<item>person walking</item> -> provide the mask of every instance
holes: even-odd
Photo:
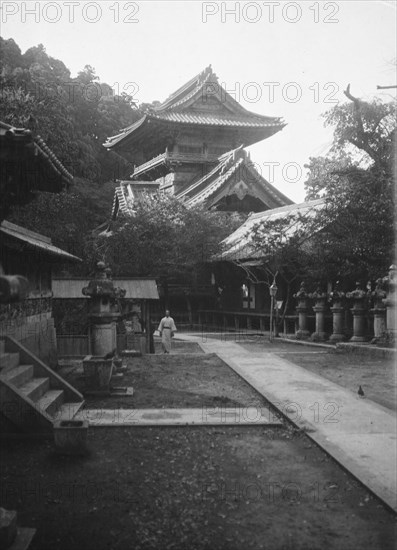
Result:
[[[169,354],[171,350],[171,339],[174,334],[177,330],[173,319],[170,315],[170,311],[166,309],[165,313],[165,317],[162,318],[159,324],[158,330],[162,339],[162,345],[163,353]]]

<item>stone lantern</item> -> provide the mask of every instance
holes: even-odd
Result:
[[[378,279],[376,282],[376,287],[374,291],[369,291],[367,295],[373,299],[373,307],[370,311],[374,316],[374,322],[373,326],[374,330],[374,337],[371,343],[376,343],[382,338],[384,338],[386,330],[386,308],[384,304],[384,300],[387,296],[386,292],[383,288],[384,285],[382,279]]]
[[[386,324],[387,334],[388,340],[393,344],[396,340],[397,325],[396,316],[396,286],[397,268],[394,264],[390,266],[388,276],[383,279],[387,289],[387,297],[383,301],[387,309],[386,318]]]
[[[116,322],[120,315],[115,306],[117,298],[121,298],[125,295],[125,291],[115,287],[111,278],[111,271],[105,266],[104,262],[97,262],[97,271],[94,277],[82,291],[83,295],[90,297],[89,308],[89,319],[91,335],[91,350],[93,355],[102,356],[107,355],[117,349],[116,327]]]
[[[96,275],[82,291],[83,295],[90,297],[89,306],[89,317],[91,344],[91,355],[84,358],[83,364],[87,385],[91,391],[108,393],[110,389],[110,384],[113,368],[113,358],[117,350],[117,342],[116,321],[121,316],[116,307],[116,301],[125,295],[125,291],[115,287],[111,278],[111,271],[105,266],[104,262],[98,262]]]
[[[298,330],[296,333],[296,339],[305,339],[310,336],[310,332],[307,326],[307,315],[310,309],[309,306],[309,295],[306,290],[305,283],[302,281],[299,291],[292,296],[298,300],[298,306],[295,308],[298,313]]]
[[[353,300],[353,306],[350,310],[353,315],[353,335],[350,340],[352,342],[363,342],[367,341],[366,332],[365,320],[366,312],[366,303],[367,295],[365,291],[361,288],[361,285],[358,281],[356,284],[356,288],[354,291],[346,293],[346,297]]]
[[[330,308],[333,316],[333,332],[330,338],[330,342],[340,342],[345,340],[344,327],[344,321],[345,309],[344,305],[345,297],[345,293],[340,290],[340,284],[338,280],[333,291],[328,295],[330,300],[332,300],[332,307]]]
[[[311,339],[314,341],[323,341],[326,339],[327,335],[325,331],[325,318],[326,304],[327,294],[321,290],[319,285],[314,293],[309,294],[309,298],[314,299],[315,301],[315,305],[313,308],[316,318],[316,328],[315,333],[312,334]]]

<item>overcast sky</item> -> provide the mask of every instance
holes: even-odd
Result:
[[[344,102],[343,90],[349,82],[354,95],[368,99],[378,96],[389,98],[392,91],[380,93],[375,86],[396,84],[396,1],[347,0],[335,2],[197,2],[193,1],[93,2],[19,2],[3,0],[1,35],[5,38],[13,38],[23,51],[42,42],[49,55],[62,60],[74,75],[88,63],[94,67],[101,80],[110,84],[120,93],[124,90],[132,94],[138,102],[162,101],[172,92],[210,64],[228,91],[245,107],[260,114],[284,117],[288,125],[276,135],[250,148],[252,159],[265,177],[295,202],[304,200],[304,165],[310,157],[325,154],[331,142],[332,132],[324,127],[320,115],[338,102]]]

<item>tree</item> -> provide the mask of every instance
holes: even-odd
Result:
[[[102,182],[129,174],[130,167],[126,161],[113,152],[106,152],[102,146],[106,138],[118,132],[120,128],[130,125],[141,116],[129,96],[115,94],[109,84],[101,83],[92,66],[86,65],[76,78],[72,78],[70,72],[62,61],[49,56],[42,44],[28,49],[23,55],[13,39],[5,40],[0,37],[0,119],[12,125],[20,127],[28,127],[41,136],[70,172],[77,176],[93,181]]]
[[[394,184],[393,163],[396,117],[396,102],[383,103],[376,99],[369,103],[352,96],[349,85],[345,93],[350,102],[335,107],[325,114],[325,123],[335,127],[333,146],[329,158],[310,159],[308,178],[306,182],[307,199],[324,196],[325,206],[318,214],[314,223],[323,230],[316,232],[308,223],[307,232],[313,234],[313,255],[310,269],[322,265],[324,274],[331,278],[366,279],[373,280],[384,275],[393,260],[394,246]]]
[[[115,276],[149,276],[182,282],[190,282],[195,281],[199,270],[216,252],[220,251],[220,241],[235,229],[241,222],[241,217],[221,212],[211,212],[201,208],[188,208],[171,195],[158,194],[154,196],[147,195],[137,204],[133,215],[120,215],[113,224],[110,233],[101,235],[92,242],[92,265],[95,261],[102,260],[108,262]]]
[[[75,264],[67,266],[75,275],[80,274],[87,275],[92,268],[89,254],[91,250],[90,243],[90,234],[109,217],[111,205],[114,194],[114,184],[110,182],[106,184],[98,185],[88,181],[77,179],[72,192],[52,193],[39,192],[30,204],[15,206],[11,211],[8,220],[44,235],[50,237],[55,245],[83,259],[83,264]]]

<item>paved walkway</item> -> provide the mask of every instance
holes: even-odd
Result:
[[[206,353],[215,353],[227,364],[295,424],[306,431],[309,436],[337,461],[389,506],[397,511],[397,420],[393,412],[330,381],[294,364],[292,353],[290,361],[281,358],[274,353],[265,350],[259,353],[251,353],[233,341],[223,341],[210,337],[204,342],[200,335],[179,334],[178,339],[197,342]]]
[[[129,426],[179,426],[204,425],[208,426],[231,425],[235,426],[250,425],[264,425],[269,426],[282,425],[281,421],[277,419],[269,408],[264,407],[259,410],[255,407],[240,407],[230,408],[210,406],[194,409],[83,409],[73,418],[77,420],[89,420],[90,427]]]

